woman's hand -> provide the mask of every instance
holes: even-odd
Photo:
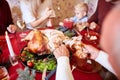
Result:
[[[45,12],[46,16],[46,17],[50,17],[53,13],[53,10],[49,8],[46,8],[46,14]]]
[[[57,59],[62,56],[66,56],[69,57],[69,52],[65,45],[62,45],[58,47],[58,49],[57,47],[53,53],[55,55],[56,59]]]
[[[16,26],[12,24],[10,24],[8,28],[7,26],[7,30],[11,33],[15,33],[17,29],[17,26]]]

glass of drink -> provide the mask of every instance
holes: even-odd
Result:
[[[0,66],[0,80],[9,80],[9,75],[7,70],[4,66]]]
[[[24,28],[25,30],[26,25],[24,21],[25,20],[23,20],[19,18],[18,18],[17,22],[17,26],[22,30],[22,34],[21,32],[20,37],[22,37],[26,36],[26,33],[23,33]]]

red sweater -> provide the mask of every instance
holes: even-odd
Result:
[[[100,30],[101,30],[101,27],[104,19],[107,14],[112,8],[114,5],[112,3],[108,2],[107,2],[104,0],[99,0],[98,3],[96,11],[91,17],[88,21],[89,23],[94,21],[95,22],[100,26]],[[99,31],[99,32],[100,32],[101,31]]]
[[[7,29],[7,27],[11,24],[13,24],[12,19],[10,8],[6,0],[0,0],[0,35],[3,35]]]

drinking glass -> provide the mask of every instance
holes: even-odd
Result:
[[[22,38],[26,36],[26,33],[23,32],[24,28],[25,30],[26,25],[24,21],[25,20],[23,20],[19,18],[17,20],[17,26],[22,30],[22,34],[21,32],[20,37]]]
[[[0,80],[9,80],[9,75],[7,70],[4,66],[0,66]]]

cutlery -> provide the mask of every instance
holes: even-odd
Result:
[[[45,80],[47,69],[47,67],[45,67],[42,74],[42,80]]]
[[[52,70],[45,78],[45,80],[49,80],[49,79],[53,74],[54,76],[54,74],[56,71],[56,69]]]

